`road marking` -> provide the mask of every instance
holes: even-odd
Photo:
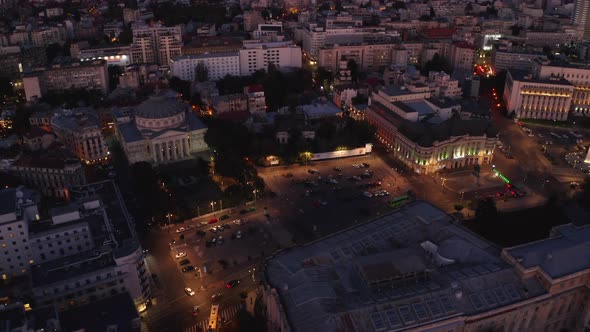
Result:
[[[242,304],[234,304],[225,308],[219,312],[218,316],[219,320],[224,318],[228,322],[232,320],[235,316],[242,308]],[[209,320],[205,319],[191,326],[184,331],[187,332],[193,332],[202,331],[199,329],[204,329],[208,326]]]

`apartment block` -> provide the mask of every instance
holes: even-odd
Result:
[[[239,52],[234,52],[230,53],[212,53],[199,55],[181,56],[176,58],[171,61],[171,74],[187,81],[192,81],[196,80],[196,68],[199,63],[203,64],[207,70],[209,80],[219,80],[227,75],[240,76],[240,63]]]
[[[65,64],[58,64],[50,66],[32,68],[23,74],[23,84],[26,98],[29,101],[35,98],[40,98],[45,93],[49,91],[61,91],[69,89],[78,89],[97,90],[104,94],[109,90],[109,81],[107,67],[107,62],[104,60],[91,60],[93,61],[78,62],[78,61]]]
[[[240,62],[240,74],[243,76],[249,75],[261,69],[267,70],[269,63],[273,63],[277,68],[288,68],[290,67],[301,68],[302,64],[302,55],[300,47],[293,45],[291,41],[271,42],[262,42],[255,40],[246,40],[239,52]]]

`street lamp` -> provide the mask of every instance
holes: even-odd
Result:
[[[256,196],[257,190],[253,190],[254,198],[254,203],[256,203],[257,196],[256,198]]]
[[[211,211],[213,214],[214,210],[214,206],[215,202],[212,202],[210,203],[211,207]]]
[[[168,227],[170,224],[170,219],[173,215],[170,213],[169,212],[166,216],[168,220]]]

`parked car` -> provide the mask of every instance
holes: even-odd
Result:
[[[182,258],[187,256],[186,252],[178,252],[175,256],[176,259]]]
[[[179,264],[179,265],[183,266],[184,265],[190,264],[190,260],[186,259],[184,259],[180,261]]]
[[[342,169],[337,167],[334,167],[333,170],[340,173],[341,171],[342,173]]]
[[[185,272],[189,272],[195,270],[194,266],[190,265],[191,266],[187,266],[183,268],[182,267],[182,272],[187,273]]]
[[[184,290],[187,295],[192,296],[196,295],[195,294],[195,293],[191,288],[187,287]]]
[[[320,174],[320,171],[316,169],[310,169],[309,168],[308,173],[313,174]]]
[[[220,221],[216,218],[213,218],[209,220],[208,223],[208,224],[212,224],[217,222]]]
[[[227,215],[223,215],[218,219],[221,220],[225,220],[230,218],[230,216],[226,214]]]
[[[369,192],[365,192],[362,194],[366,197],[369,197],[370,198],[374,196]]]
[[[183,227],[181,227],[177,229],[176,232],[177,233],[181,233],[187,230]]]
[[[241,225],[242,223],[243,222],[239,219],[235,219],[237,220],[233,220],[233,223],[237,225]]]

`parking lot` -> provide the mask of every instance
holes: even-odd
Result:
[[[259,168],[259,174],[264,180],[272,196],[270,209],[281,207],[281,211],[292,211],[281,213],[281,218],[290,231],[298,236],[311,237],[328,234],[389,210],[387,203],[391,198],[405,194],[411,189],[409,183],[380,159],[373,156],[363,156],[350,158],[313,162],[306,165],[293,165],[286,167]]]

